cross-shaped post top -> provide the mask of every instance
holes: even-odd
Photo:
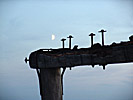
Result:
[[[65,41],[67,39],[62,38],[61,41]]]
[[[102,33],[102,46],[104,46],[104,32],[106,32],[106,30],[100,29],[102,30],[97,32]]]
[[[95,34],[94,33],[90,33],[89,36],[91,36],[91,46],[93,46],[93,36],[95,36]]]
[[[66,38],[73,38],[73,36],[69,35],[70,36]]]
[[[106,30],[101,29],[102,30],[97,32],[101,33],[100,32],[102,33],[107,32]]]
[[[89,36],[96,36],[94,35],[96,34],[93,33],[89,34]]]
[[[69,38],[69,49],[71,49],[71,38],[73,38],[73,36],[69,35],[70,36],[66,38]]]
[[[64,49],[65,44],[64,46],[64,41],[67,39],[62,38],[61,40],[63,44],[62,45]]]

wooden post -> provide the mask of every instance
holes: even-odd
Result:
[[[41,93],[42,97],[42,100],[62,100],[62,92],[61,77],[60,68],[52,68],[48,69],[40,69],[41,82],[42,86],[42,95]]]

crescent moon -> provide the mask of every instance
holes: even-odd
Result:
[[[55,35],[52,34],[51,39],[54,40],[55,40]]]

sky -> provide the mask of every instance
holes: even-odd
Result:
[[[1,51],[0,60],[0,100],[40,100],[38,80],[37,75],[34,69],[31,69],[29,65],[24,63],[24,58],[29,56],[30,53],[41,48],[61,48],[61,38],[67,38],[70,34],[74,37],[72,41],[72,46],[77,45],[81,48],[86,48],[91,46],[90,39],[88,35],[93,31],[96,35],[94,39],[94,43],[101,43],[101,35],[97,32],[102,29],[108,30],[105,34],[105,45],[109,45],[113,42],[120,43],[120,41],[129,41],[129,36],[133,35],[133,0],[69,0],[0,0],[0,53]],[[71,70],[67,69],[64,76],[64,100],[133,100],[133,63],[129,63],[127,64],[117,64],[107,65],[106,71],[103,71],[101,66],[96,66],[94,69],[90,66],[80,66],[76,67]],[[55,40],[50,40],[53,33],[55,36]],[[68,47],[68,38],[65,43],[65,47]]]

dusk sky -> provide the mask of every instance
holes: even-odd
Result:
[[[120,43],[120,41],[129,41],[129,36],[133,35],[133,0],[0,0],[0,53],[1,51],[0,60],[0,100],[40,100],[38,78],[35,70],[30,68],[30,66],[24,62],[24,58],[29,56],[31,52],[41,48],[61,48],[61,38],[67,38],[70,34],[74,37],[72,41],[72,46],[77,45],[81,48],[86,48],[91,46],[90,39],[88,35],[93,31],[96,35],[94,39],[94,43],[101,43],[101,34],[97,32],[102,29],[108,30],[105,34],[105,44],[109,45],[113,42]],[[133,100],[133,63],[126,64],[121,64],[107,65],[105,72],[100,65],[93,68],[90,66],[84,66],[76,67],[71,70],[67,69],[64,76],[64,100]],[[68,47],[68,39],[65,43],[65,47]],[[55,39],[51,40],[52,34],[55,35]]]

